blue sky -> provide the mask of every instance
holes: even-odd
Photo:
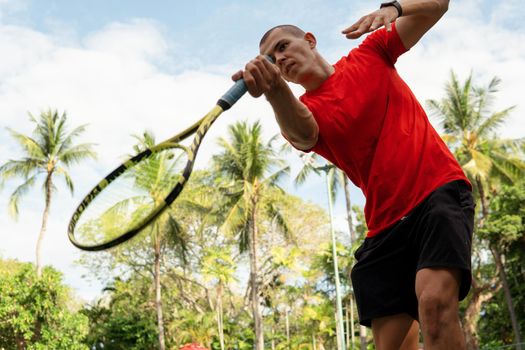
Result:
[[[71,170],[78,189],[73,198],[62,188],[53,205],[48,235],[44,244],[44,260],[64,272],[67,281],[83,298],[90,299],[99,292],[100,286],[80,279],[81,270],[72,263],[80,253],[66,240],[66,225],[73,208],[95,180],[113,167],[128,152],[134,140],[129,136],[150,129],[162,140],[199,119],[231,84],[229,77],[257,53],[260,36],[270,27],[284,23],[296,24],[317,35],[319,51],[333,63],[361,41],[349,41],[340,34],[341,30],[379,5],[372,1],[281,0],[261,1],[107,1],[0,0],[0,119],[0,164],[19,155],[19,150],[10,139],[5,127],[28,133],[32,130],[27,117],[27,111],[36,114],[49,107],[67,111],[71,125],[90,124],[84,140],[96,143],[100,158]],[[428,98],[440,98],[452,68],[462,79],[472,72],[478,84],[486,85],[495,74],[503,80],[494,108],[499,109],[513,105],[518,105],[501,134],[508,137],[524,137],[525,131],[522,91],[525,78],[525,11],[520,0],[495,1],[459,0],[451,1],[449,12],[416,47],[399,59],[397,68],[422,103]],[[21,204],[22,220],[15,222],[8,217],[6,206],[8,196],[16,183],[9,183],[0,193],[0,255],[32,262],[43,204],[38,186]],[[216,138],[224,134],[228,124],[238,119],[261,120],[267,137],[279,133],[272,112],[264,100],[244,97],[234,108],[223,115],[209,133],[199,153],[198,161],[203,167],[214,148]],[[325,207],[324,184],[320,178],[312,180],[296,193]],[[344,205],[341,200],[335,208],[337,224],[344,230]],[[352,191],[356,203],[363,204],[363,196],[355,187]],[[294,86],[293,90],[298,96],[303,90]]]

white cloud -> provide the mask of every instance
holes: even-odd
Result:
[[[168,44],[162,34],[160,26],[154,22],[147,20],[136,19],[128,23],[112,23],[102,30],[88,36],[84,41],[84,45],[88,49],[116,55],[122,58],[123,60],[146,59],[150,58],[157,59],[167,53]]]

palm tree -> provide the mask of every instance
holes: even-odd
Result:
[[[344,172],[331,163],[327,163],[328,165],[327,172],[328,180],[331,191],[330,196],[334,202],[341,188],[344,191],[347,214],[347,220],[349,232],[350,244],[354,243],[357,237],[355,237],[355,229],[353,224],[351,212],[352,212],[352,201],[349,188],[350,184],[348,178]],[[299,156],[303,159],[304,164],[295,179],[295,183],[301,186],[312,173],[319,175],[320,171],[319,164],[326,161],[318,155],[314,153],[307,154],[302,154]]]
[[[180,175],[179,171],[185,160],[181,148],[173,148],[154,154],[129,170],[126,178],[127,184],[131,187],[127,190],[122,190],[122,196],[116,196],[109,201],[111,205],[105,212],[94,220],[87,221],[82,227],[86,229],[89,235],[92,231],[103,235],[116,236],[116,232],[122,232],[122,223],[128,221],[134,222],[134,218],[143,217],[150,213],[151,209],[164,200],[167,194]],[[151,223],[144,228],[140,240],[133,240],[122,246],[111,251],[112,256],[121,258],[129,266],[142,255],[147,261],[153,259],[151,273],[153,277],[154,291],[154,303],[156,312],[159,349],[166,349],[161,280],[163,270],[162,261],[168,250],[177,254],[181,264],[185,265],[187,241],[184,230],[175,216],[175,207],[179,204],[174,204]],[[151,132],[147,131],[140,135],[133,135],[137,142],[133,147],[135,155],[156,145],[155,138]]]
[[[352,203],[350,195],[348,178],[344,172],[331,163],[327,163],[326,167],[318,167],[320,160],[321,162],[321,157],[313,153],[305,155],[301,155],[304,161],[304,165],[295,179],[296,184],[300,185],[303,184],[312,173],[319,174],[322,169],[326,170],[326,180],[328,184],[328,195],[330,199],[329,207],[334,202],[338,192],[342,189],[344,190],[345,199],[347,214],[347,220],[350,238],[350,246],[355,242],[355,230],[352,219]],[[360,326],[359,330],[360,336],[361,349],[366,349],[367,343],[366,327]],[[354,318],[353,311],[354,311],[352,306],[350,309],[352,319]],[[353,300],[353,295],[349,298]],[[342,324],[342,320],[338,321]]]
[[[274,218],[277,225],[284,234],[288,234],[286,220],[280,212],[276,203],[263,206],[261,204],[269,189],[279,188],[278,181],[289,171],[289,167],[285,165],[283,160],[279,159],[273,146],[276,137],[271,138],[267,143],[263,143],[261,127],[258,121],[251,126],[244,122],[239,122],[229,127],[229,139],[219,138],[219,145],[223,151],[212,158],[218,176],[222,179],[225,202],[224,206],[227,211],[226,217],[223,227],[230,232],[238,233],[240,252],[248,252],[250,263],[250,276],[249,281],[251,308],[255,325],[255,341],[257,350],[264,350],[264,340],[262,316],[260,308],[260,301],[257,252],[260,215],[265,214]]]
[[[446,97],[439,101],[429,99],[428,104],[434,115],[441,117],[440,123],[444,131],[443,138],[455,155],[471,182],[481,202],[481,217],[478,227],[482,227],[489,214],[487,190],[496,190],[497,185],[501,183],[516,183],[525,173],[525,162],[517,155],[523,144],[523,139],[500,139],[496,137],[495,132],[504,122],[514,107],[510,107],[497,112],[491,110],[495,94],[501,81],[495,76],[486,87],[482,88],[473,85],[472,74],[461,85],[453,71],[451,77],[446,86]],[[521,339],[515,312],[499,247],[495,244],[489,242],[489,248],[493,256],[501,281],[508,307],[512,325],[517,343],[519,344]],[[481,305],[476,299],[471,305]]]
[[[68,167],[90,158],[95,158],[91,143],[73,144],[76,140],[86,129],[85,125],[78,126],[71,131],[67,131],[67,117],[65,112],[59,115],[57,110],[48,110],[41,113],[38,119],[29,113],[30,121],[35,124],[32,137],[25,135],[8,128],[11,135],[21,147],[24,154],[19,160],[9,160],[0,167],[0,183],[15,178],[22,178],[24,182],[14,190],[10,197],[9,210],[13,217],[17,218],[19,211],[19,201],[42,176],[44,180],[43,187],[45,202],[40,231],[37,242],[36,251],[36,262],[37,276],[40,277],[42,273],[41,249],[46,231],[52,196],[57,190],[54,181],[55,174],[63,178],[71,193],[74,191],[74,184],[68,172]]]
[[[217,279],[216,292],[217,297],[216,302],[216,316],[220,347],[221,350],[225,350],[224,335],[224,324],[223,301],[223,293],[229,282],[234,279],[234,273],[235,271],[233,259],[229,250],[222,247],[212,247],[206,251],[202,260],[202,272],[205,277]]]
[[[154,268],[153,273],[154,279],[155,303],[157,318],[159,349],[162,350],[166,349],[165,340],[164,321],[162,303],[161,268],[161,263],[163,255],[163,250],[167,248],[172,249],[176,248],[180,254],[184,264],[186,249],[186,240],[184,232],[181,226],[176,218],[174,210],[167,210],[157,219],[145,229],[145,230],[153,245],[154,257]],[[133,175],[135,178],[135,186],[139,186],[146,195],[144,199],[146,203],[152,201],[154,202],[163,201],[165,196],[166,191],[165,187],[167,178],[180,176],[173,165],[173,155],[164,153],[157,157],[153,157],[143,166],[147,167],[147,171],[144,171],[140,168],[135,171]],[[134,148],[137,153],[152,147],[156,144],[154,136],[151,132],[144,132],[142,136],[134,136],[138,140],[138,144]]]

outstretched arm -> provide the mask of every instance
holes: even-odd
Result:
[[[261,54],[247,64],[244,71],[239,71],[232,76],[233,81],[244,77],[249,93],[254,97],[258,97],[264,94],[266,98],[271,105],[275,114],[276,119],[281,131],[288,141],[295,147],[301,150],[309,150],[317,143],[318,131],[318,126],[312,114],[308,108],[294,96],[291,90],[286,82],[283,78],[277,66],[271,63],[263,56]]]
[[[449,0],[403,0],[399,2],[402,9],[402,16],[398,19],[398,12],[396,8],[392,6],[384,7],[360,18],[357,22],[342,31],[348,39],[356,39],[366,33],[372,32],[382,26],[386,27],[387,31],[391,31],[391,23],[396,21],[396,29],[406,49],[413,47],[430,28],[435,25],[448,9]]]

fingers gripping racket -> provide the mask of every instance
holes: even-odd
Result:
[[[162,213],[177,197],[190,177],[197,152],[204,136],[216,119],[226,110],[230,108],[246,93],[247,89],[244,80],[240,79],[221,97],[211,111],[189,128],[165,141],[141,152],[120,165],[95,186],[85,197],[76,209],[70,220],[68,234],[70,241],[78,248],[89,251],[97,251],[111,248],[132,238]],[[195,137],[188,148],[179,143],[195,133]]]

